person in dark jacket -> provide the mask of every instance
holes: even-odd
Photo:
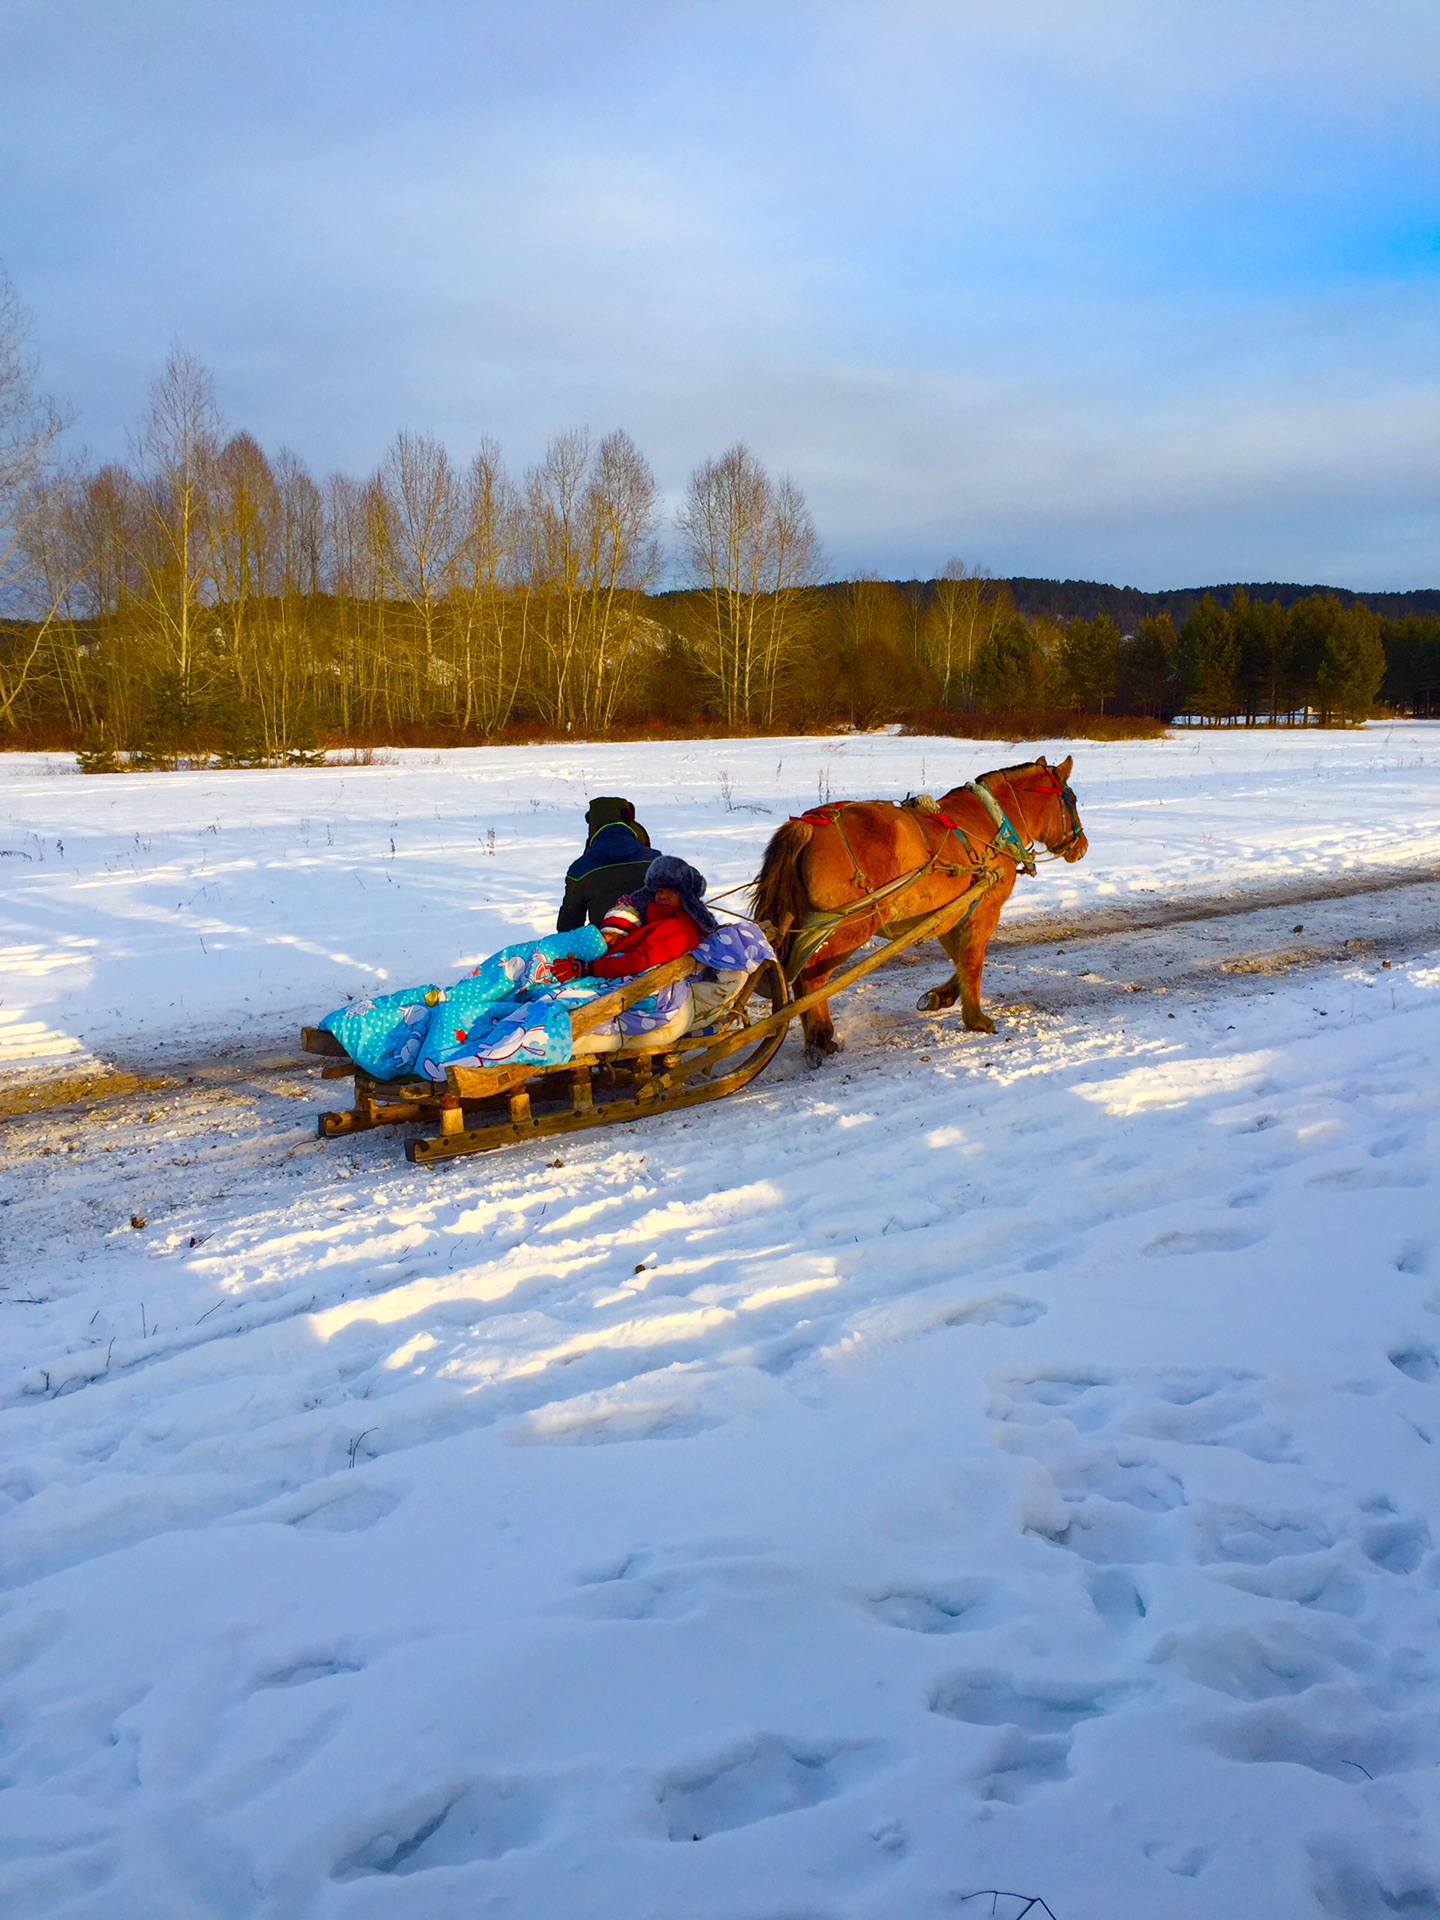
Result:
[[[555,926],[559,932],[579,929],[588,920],[598,927],[619,896],[640,890],[656,853],[643,826],[636,821],[633,803],[621,797],[603,796],[592,800],[586,813],[587,843],[584,853],[567,869],[565,890]]]
[[[554,978],[563,983],[584,976],[619,980],[647,971],[694,950],[719,925],[704,902],[705,877],[685,861],[671,856],[656,856],[643,889],[620,902],[604,928],[609,944],[606,954],[586,961],[566,955],[553,961]]]

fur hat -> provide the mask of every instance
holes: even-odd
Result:
[[[646,874],[644,888],[633,898],[636,904],[648,906],[659,888],[673,890],[679,895],[685,912],[706,934],[716,931],[719,924],[703,900],[708,881],[697,869],[678,857],[662,854],[652,861]]]

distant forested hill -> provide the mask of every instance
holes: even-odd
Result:
[[[1362,602],[1392,620],[1408,614],[1440,614],[1440,587],[1406,592],[1358,592],[1321,585],[1268,582],[1234,583],[1150,592],[1087,581],[1016,577],[1006,581],[1021,614],[1063,622],[1109,615],[1124,632],[1132,631],[1142,618],[1168,612],[1179,627],[1207,594],[1227,609],[1242,590],[1252,601],[1272,602],[1287,607],[1317,594],[1332,596],[1346,606]]]

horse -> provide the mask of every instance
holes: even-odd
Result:
[[[892,938],[980,882],[968,914],[938,938],[954,969],[950,979],[922,994],[920,1011],[945,1010],[959,998],[964,1028],[975,1033],[995,1030],[980,1001],[985,952],[1021,869],[1034,874],[1034,846],[1074,863],[1089,847],[1069,781],[1074,757],[1052,766],[1042,757],[988,773],[939,797],[833,803],[789,820],[773,833],[752,891],[752,916],[776,928],[786,969],[802,994],[822,988],[836,967],[879,932]],[[826,1000],[801,1014],[807,1057],[813,1066],[840,1049]]]

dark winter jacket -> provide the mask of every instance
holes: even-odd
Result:
[[[656,857],[643,826],[631,821],[613,820],[594,830],[584,853],[567,870],[565,890],[557,918],[557,932],[573,931],[589,921],[598,926],[620,895],[633,892],[642,887],[650,865]]]

